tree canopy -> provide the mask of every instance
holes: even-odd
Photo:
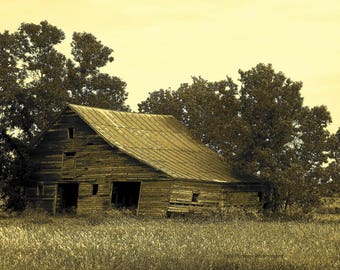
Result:
[[[232,119],[236,113],[238,102],[235,97],[235,86],[229,78],[218,82],[209,82],[200,77],[193,77],[193,84],[181,84],[177,91],[165,90],[162,89],[151,93],[149,97],[138,105],[140,112],[149,113],[166,114],[170,114],[174,116],[186,126],[190,129],[193,135],[207,144],[212,148],[218,151],[222,151],[222,146],[225,141],[226,133],[227,129],[222,127],[226,125],[225,117]],[[223,134],[218,132],[223,130]]]
[[[330,177],[327,183],[327,189],[325,189],[325,195],[328,196],[334,194],[338,196],[340,195],[340,128],[339,128],[336,133],[331,135],[330,142],[329,163],[326,169],[328,174]]]
[[[112,55],[113,50],[104,45],[91,34],[74,32],[70,50],[74,59],[68,59],[54,47],[65,39],[65,32],[43,20],[40,24],[22,23],[18,30],[10,34],[7,30],[0,35],[0,51],[1,57],[0,78],[1,110],[3,115],[1,124],[7,128],[21,129],[23,138],[30,140],[54,118],[56,114],[62,110],[67,102],[96,106],[121,110],[128,110],[128,106],[124,104],[127,97],[125,90],[126,84],[117,77],[100,72],[100,68],[113,61]]]
[[[68,102],[119,110],[130,110],[125,103],[127,96],[125,89],[126,83],[119,78],[99,71],[103,67],[113,61],[112,49],[104,45],[92,34],[75,32],[72,37],[71,48],[72,60],[68,58],[56,49],[56,45],[60,44],[65,38],[65,32],[43,20],[40,24],[28,23],[22,23],[16,32],[10,33],[6,31],[0,34],[0,140],[1,155],[0,159],[2,164],[1,183],[3,185],[13,178],[24,178],[15,174],[19,169],[17,164],[27,164],[23,161],[18,162],[19,159],[24,159],[27,148],[37,134],[47,126],[65,107]]]
[[[276,210],[291,205],[307,206],[317,202],[317,197],[314,193],[318,184],[328,181],[329,175],[325,165],[330,157],[331,141],[333,141],[332,155],[334,155],[336,140],[326,129],[331,120],[330,114],[325,106],[308,107],[303,105],[303,99],[300,93],[303,83],[293,81],[285,76],[282,72],[275,72],[271,65],[260,64],[247,71],[239,70],[239,85],[233,82],[231,78],[216,82],[209,82],[201,78],[194,77],[191,85],[183,84],[176,90],[161,90],[152,92],[147,99],[139,104],[139,111],[147,113],[165,113],[173,115],[191,130],[192,134],[222,155],[231,163],[234,171],[240,177],[257,179],[270,184],[272,189],[271,207]],[[337,171],[335,161],[330,165]]]

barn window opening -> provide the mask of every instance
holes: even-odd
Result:
[[[92,195],[97,195],[98,191],[98,184],[93,184],[92,187]]]
[[[76,153],[77,152],[64,152],[65,157],[74,157]]]
[[[261,202],[263,201],[263,192],[258,192],[258,201]]]
[[[199,193],[193,193],[192,196],[192,202],[198,202]]]
[[[75,130],[74,128],[68,128],[68,137],[69,139],[73,139],[74,138]]]
[[[122,208],[137,209],[139,201],[140,188],[141,184],[140,182],[113,182],[112,185],[112,192],[111,203],[117,208]]]
[[[44,186],[42,184],[38,184],[37,187],[37,196],[41,196],[44,195]]]

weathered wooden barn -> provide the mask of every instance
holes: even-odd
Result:
[[[74,105],[70,104],[55,123],[42,133],[31,156],[34,164],[34,172],[27,189],[27,199],[33,207],[41,207],[54,214],[70,210],[83,213],[114,207],[135,208],[138,215],[165,216],[174,213],[202,213],[213,207],[222,207],[228,205],[239,205],[248,206],[260,204],[263,196],[264,186],[257,183],[243,182],[231,176],[227,166],[217,154],[200,142],[193,139],[185,128],[173,116],[131,113]]]

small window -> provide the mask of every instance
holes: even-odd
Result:
[[[198,202],[198,199],[199,193],[193,193],[192,196],[192,202]]]
[[[261,202],[263,201],[263,192],[258,192],[258,201]]]
[[[98,191],[98,184],[93,184],[92,187],[92,195],[97,195]]]
[[[74,138],[75,130],[74,128],[68,128],[68,137],[69,139],[73,139]]]
[[[76,153],[77,152],[64,152],[65,157],[74,157]]]
[[[37,187],[37,196],[41,196],[44,195],[44,186],[42,184],[38,184]]]

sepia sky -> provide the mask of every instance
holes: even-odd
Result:
[[[331,113],[333,120],[330,130],[334,133],[340,125],[340,81],[340,0],[288,0],[284,1],[266,0],[180,0],[135,0],[0,0],[0,32],[6,30],[15,31],[23,21],[37,23],[44,20],[62,29],[68,38],[59,48],[65,53],[70,51],[71,36],[74,31],[85,31],[93,34],[106,45],[114,49],[115,61],[102,70],[119,77],[126,82],[129,95],[127,103],[137,111],[137,103],[145,99],[149,92],[163,88],[177,89],[181,82],[191,82],[191,76],[201,76],[209,81],[222,80],[227,75],[238,81],[238,69],[247,70],[259,63],[272,63],[275,70],[283,72],[293,80],[303,82],[302,94],[307,106],[326,105]]]

